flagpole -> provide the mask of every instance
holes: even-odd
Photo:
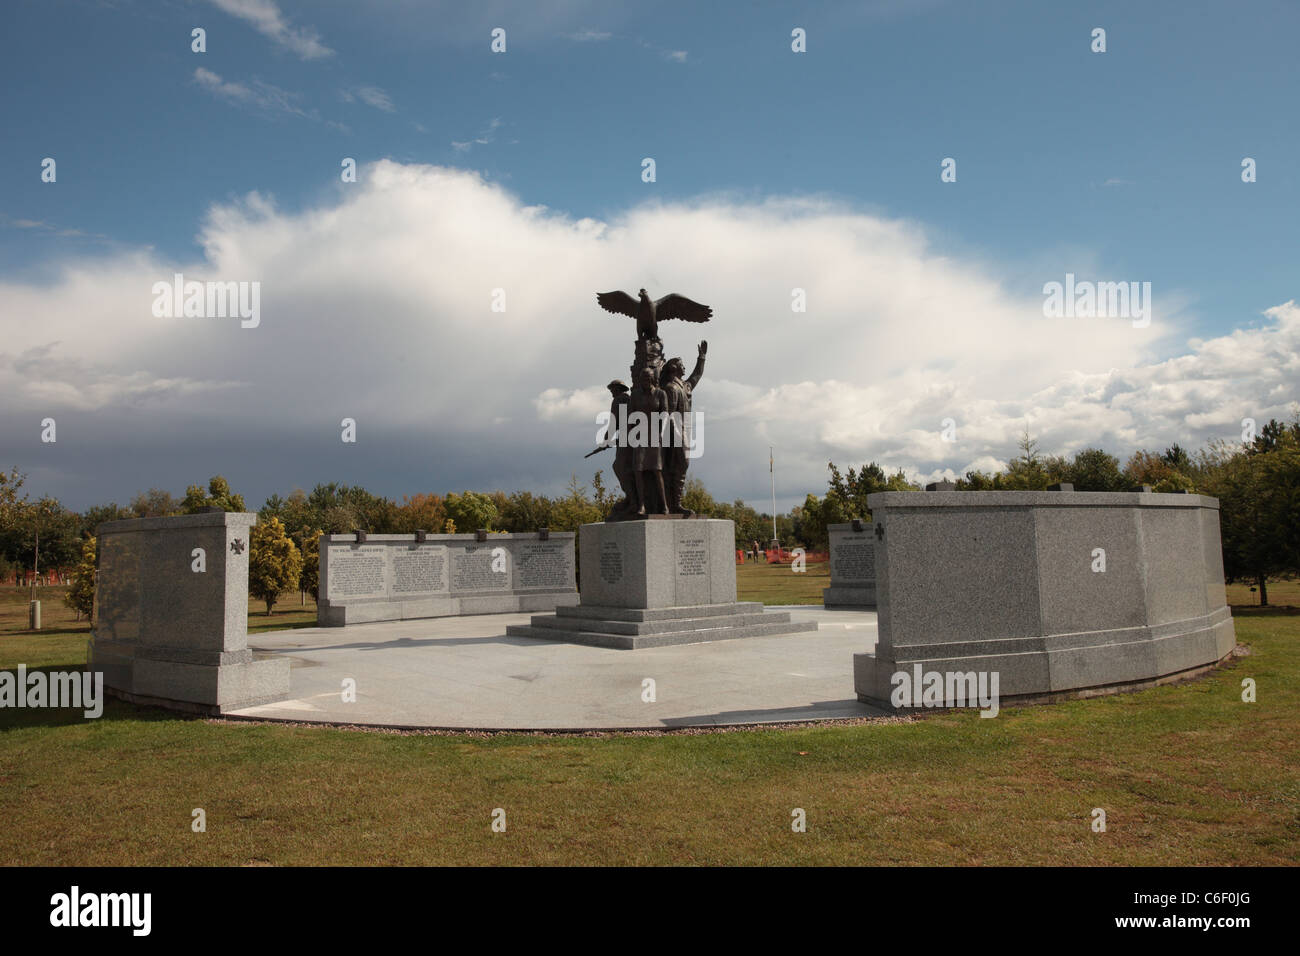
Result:
[[[774,470],[774,461],[773,446],[769,446],[769,461],[771,480],[772,520],[773,533],[772,538],[773,542],[777,542],[776,508],[775,495]]]

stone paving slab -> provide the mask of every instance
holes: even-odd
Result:
[[[789,612],[794,621],[816,623],[817,630],[804,633],[625,651],[505,635],[506,626],[529,624],[530,614],[506,614],[377,623],[336,628],[306,628],[249,635],[254,652],[291,662],[290,699],[231,712],[233,716],[398,727],[553,730],[662,728],[796,721],[885,715],[884,711],[856,701],[852,656],[875,649],[876,613],[868,610],[827,610],[815,605],[771,608]],[[343,703],[341,689],[346,678],[356,680],[356,702]],[[643,679],[655,680],[656,702],[642,702]]]

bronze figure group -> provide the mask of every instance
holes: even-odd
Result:
[[[632,387],[617,379],[607,385],[611,395],[610,420],[600,449],[615,447],[614,472],[624,495],[606,519],[610,521],[634,519],[654,515],[692,516],[692,512],[682,504],[688,466],[694,447],[692,394],[703,375],[708,342],[701,341],[694,370],[687,376],[682,358],[663,359],[663,344],[657,333],[657,322],[676,317],[697,322],[708,322],[713,310],[674,293],[652,302],[642,288],[639,302],[623,292],[598,293],[598,302],[604,309],[637,318],[638,335],[631,373]]]

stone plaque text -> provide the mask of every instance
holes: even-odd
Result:
[[[327,586],[328,590],[327,597],[331,601],[343,598],[384,598],[387,593],[387,548],[380,546],[363,546],[358,547],[342,546],[329,546]]]
[[[623,556],[617,541],[604,541],[602,545],[600,555],[600,575],[602,582],[608,585],[618,584],[623,578]]]
[[[874,544],[865,536],[839,537],[831,544],[831,567],[833,583],[864,582],[875,582],[874,560],[875,552]]]
[[[677,575],[690,577],[707,575],[708,567],[708,552],[704,536],[688,536],[680,539],[676,547]]]
[[[452,591],[464,591],[508,590],[511,586],[510,561],[509,550],[503,545],[494,546],[490,543],[468,548],[454,555],[452,565]],[[494,563],[501,570],[493,570]],[[494,555],[499,547],[501,551]]]
[[[516,567],[517,577],[516,588],[570,589],[574,586],[570,556],[573,549],[569,542],[553,541],[538,542],[520,542]]]
[[[447,546],[438,545],[421,547],[411,550],[394,549],[392,553],[393,573],[393,594],[409,594],[447,591]]]

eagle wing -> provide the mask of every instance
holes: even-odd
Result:
[[[623,291],[613,291],[602,293],[597,293],[598,304],[605,310],[612,313],[621,314],[634,318],[638,318],[638,300]]]
[[[712,308],[675,293],[671,293],[657,300],[655,304],[655,316],[657,321],[662,321],[668,319],[679,319],[691,322],[708,322],[712,314]]]

